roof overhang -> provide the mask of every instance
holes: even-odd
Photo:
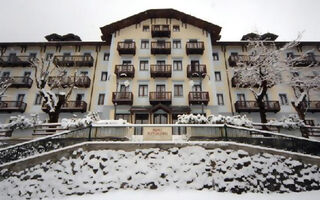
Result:
[[[220,39],[220,35],[221,27],[195,17],[173,9],[150,9],[124,19],[105,26],[100,28],[102,33],[101,38],[109,44],[111,43],[112,34],[118,30],[132,25],[137,24],[145,20],[153,18],[172,18],[180,20],[184,23],[190,24],[197,27],[205,30],[209,33],[211,37],[211,41],[214,42]]]

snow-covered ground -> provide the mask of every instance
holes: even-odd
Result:
[[[102,194],[89,195],[79,196],[65,197],[58,200],[141,200],[145,199],[160,200],[219,200],[280,200],[318,200],[320,195],[320,191],[316,191],[295,193],[286,193],[282,194],[276,193],[267,194],[251,193],[247,193],[239,195],[238,194],[217,192],[215,191],[192,191],[188,190],[184,191],[173,190],[157,191],[143,191],[121,190]]]
[[[134,151],[113,150],[83,151],[81,148],[73,152],[72,156],[68,158],[64,157],[56,162],[48,161],[17,173],[12,173],[6,170],[0,171],[0,177],[5,177],[0,183],[0,192],[5,199],[42,199],[51,199],[64,198],[71,195],[78,199],[81,195],[97,194],[115,192],[123,189],[144,190],[174,190],[179,191],[183,194],[185,190],[202,191],[199,195],[233,195],[229,192],[238,193],[256,193],[304,191],[320,190],[320,172],[319,167],[281,156],[262,153],[251,155],[242,150],[226,150],[218,149],[208,150],[198,146],[189,146],[181,148],[174,148],[163,150],[157,148],[145,149],[138,149]],[[226,192],[221,194],[213,191]]]

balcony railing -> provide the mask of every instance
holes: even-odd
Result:
[[[151,31],[152,37],[170,37],[171,34],[170,27],[169,25],[152,25],[152,29]]]
[[[206,67],[207,66],[202,64],[200,65],[188,65],[187,68],[187,77],[189,78],[196,77],[200,77],[200,75],[203,79],[205,77],[207,73]]]
[[[259,112],[260,110],[260,109],[257,102],[255,101],[236,101],[235,106],[236,112]],[[275,112],[275,113],[280,111],[280,106],[279,101],[266,101],[265,103],[264,101],[265,107],[266,112]]]
[[[302,104],[303,108],[307,109],[308,112],[320,112],[320,101],[311,101],[307,102],[302,102]]]
[[[1,56],[0,59],[0,67],[26,67],[31,65],[30,60],[31,57],[29,56]]]
[[[228,59],[229,65],[230,67],[234,67],[238,65],[236,64],[239,62],[249,62],[250,60],[250,56],[246,55],[230,55]]]
[[[168,105],[171,104],[172,100],[172,93],[170,92],[150,92],[149,95],[149,100],[151,105],[162,104]]]
[[[186,45],[186,53],[187,55],[192,54],[200,54],[202,55],[204,51],[205,47],[204,46],[204,42],[187,42]]]
[[[151,54],[171,54],[171,42],[151,42]]]
[[[33,83],[33,81],[30,77],[20,76],[14,76],[12,77],[2,77],[1,76],[0,81],[4,81],[9,80],[7,81],[11,83],[12,84],[8,87],[15,88],[31,88]]]
[[[199,105],[203,104],[207,105],[209,101],[209,92],[189,92],[188,98],[189,100],[189,104],[201,104]]]
[[[51,86],[54,82],[54,81],[58,80],[60,85],[60,87],[65,88],[70,87],[73,83],[75,79],[75,86],[79,88],[86,88],[90,87],[91,81],[91,79],[87,76],[76,76],[74,79],[74,76],[66,76],[61,78],[61,77],[54,76],[50,76],[48,79],[48,85]]]
[[[131,92],[113,92],[112,95],[112,101],[114,104],[121,105],[132,105],[133,103],[133,93]]]
[[[170,65],[166,65],[159,64],[155,65],[150,65],[150,70],[151,68],[150,73],[152,78],[166,78],[171,77],[172,73],[172,66]]]
[[[289,63],[291,58],[292,59],[291,64],[294,66],[299,67],[303,67],[315,65],[320,63],[320,59],[319,56],[315,55],[308,55],[304,57],[302,57],[299,55],[290,55],[288,59],[289,59]],[[299,58],[300,57],[302,58]]]
[[[21,112],[21,113],[25,112],[27,104],[21,101],[0,101],[0,112],[10,113],[13,112]]]
[[[115,74],[116,74],[118,78],[123,77],[128,77],[133,78],[135,73],[134,65],[116,65],[115,68]]]
[[[118,52],[120,55],[125,54],[130,54],[135,55],[136,51],[136,45],[134,41],[130,42],[118,42],[117,48]]]
[[[61,110],[61,112],[86,112],[87,108],[87,103],[84,101],[67,101],[66,103],[62,105]],[[49,109],[47,105],[43,104],[42,106],[42,110],[46,112]]]
[[[61,55],[63,56],[55,56],[53,62],[55,64],[62,67],[71,67],[75,66],[80,67],[92,67],[93,65],[94,60],[92,56],[90,55],[81,55],[67,56]]]

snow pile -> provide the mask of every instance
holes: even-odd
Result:
[[[26,116],[21,115],[15,116],[11,116],[10,118],[10,122],[6,124],[0,124],[0,129],[11,129],[9,130],[18,129],[22,129],[31,128],[35,126],[36,125],[43,123],[40,119],[38,115],[37,114],[33,114],[31,119],[26,117]]]
[[[197,114],[199,115],[188,114],[184,114],[182,115],[178,115],[178,119],[176,123],[177,124],[207,124],[208,122],[207,118],[203,115]]]
[[[101,120],[98,114],[99,113],[94,112],[90,112],[90,113],[85,116],[87,117],[81,118],[73,118],[69,119],[67,118],[63,118],[61,121],[61,126],[64,128],[75,128],[86,127],[90,126],[93,122]]]
[[[68,158],[64,157],[56,162],[48,161],[17,173],[7,170],[0,171],[0,177],[4,177],[0,183],[0,191],[3,198],[10,199],[56,199],[63,196],[91,194],[114,191],[120,189],[132,189],[136,190],[147,189],[211,190],[222,192],[242,193],[247,192],[300,192],[320,189],[320,172],[319,167],[281,156],[262,153],[251,155],[242,150],[225,150],[219,149],[209,150],[196,146],[190,146],[182,148],[173,148],[166,150],[156,148],[152,149],[139,149],[128,152],[121,150],[99,150],[86,152],[81,149],[74,151]]]
[[[292,114],[287,117],[282,118],[280,121],[274,120],[269,121],[267,124],[268,125],[279,126],[283,128],[292,129],[296,129],[305,126],[305,123],[300,119],[299,118],[296,114]]]
[[[178,115],[178,122],[177,120],[176,124],[228,124],[232,125],[249,127],[253,127],[252,121],[247,118],[246,115],[227,116],[217,115],[219,116],[211,115],[206,118],[205,116],[198,114],[197,116],[192,114],[184,114],[182,115]]]

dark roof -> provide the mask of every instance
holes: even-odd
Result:
[[[262,40],[271,41],[275,41],[278,37],[279,36],[272,33],[268,33],[270,32],[266,33],[262,35],[261,35],[260,39]]]
[[[241,41],[254,40],[258,40],[271,41],[275,41],[278,37],[279,36],[269,32],[266,33],[261,35],[256,33],[249,33],[245,35],[243,35],[242,39],[241,37]]]
[[[205,30],[209,32],[210,33],[212,42],[216,42],[215,41],[220,39],[220,35],[221,27],[218,26],[203,20],[195,17],[176,10],[174,9],[150,9],[129,17],[113,23],[100,28],[102,33],[102,34],[101,38],[109,43],[111,42],[112,34],[116,31],[123,28],[130,26],[134,24],[137,24],[145,20],[152,18],[174,18],[178,20],[180,20],[184,23],[190,24]]]
[[[81,41],[81,38],[77,35],[70,33],[62,36],[58,34],[54,33],[46,36],[44,37],[49,41]]]
[[[84,45],[93,46],[100,45],[98,46],[106,45],[106,42],[102,41],[50,41],[48,42],[0,42],[0,47],[3,46],[41,46],[67,46]]]
[[[252,40],[256,40],[260,38],[260,35],[256,33],[249,33],[245,35],[243,35],[243,38],[242,36],[241,41]]]

